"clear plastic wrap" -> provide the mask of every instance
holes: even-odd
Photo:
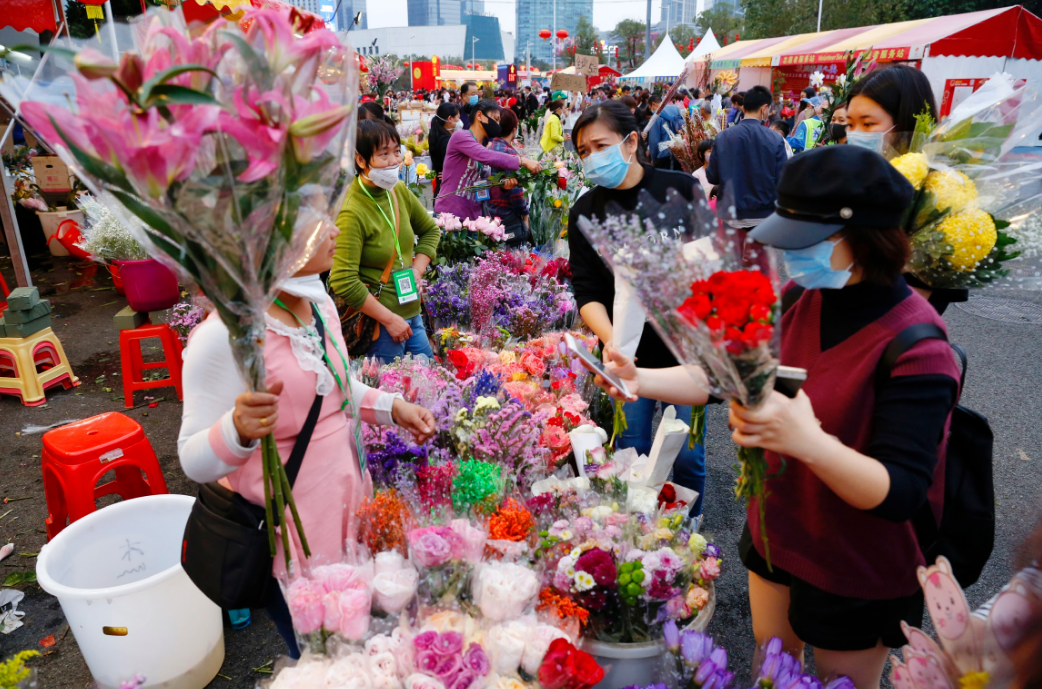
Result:
[[[191,278],[211,301],[227,328],[233,353],[244,380],[252,391],[267,388],[262,348],[266,330],[263,315],[278,292],[279,284],[302,268],[339,207],[345,187],[340,161],[351,141],[356,85],[354,61],[332,32],[321,29],[296,37],[300,16],[293,8],[252,10],[244,22],[249,28],[219,20],[198,34],[189,32],[180,9],[155,8],[130,25],[133,49],[123,53],[118,63],[86,42],[78,52],[52,50],[47,57],[47,78],[26,91],[19,107],[25,119],[105,205],[119,217],[149,253]],[[310,554],[274,441],[269,435],[262,444],[270,543],[275,551],[272,511],[290,507],[305,554]]]
[[[1033,230],[1032,218],[1042,206],[1042,160],[1035,145],[1042,122],[1042,97],[1029,84],[1016,82],[1008,75],[996,74],[938,125],[922,116],[905,153],[890,160],[916,188],[916,194],[905,224],[913,246],[908,270],[930,289],[952,289],[994,287],[1040,288],[1042,241]]]

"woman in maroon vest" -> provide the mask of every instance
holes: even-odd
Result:
[[[889,649],[905,644],[900,622],[920,623],[923,603],[915,566],[925,564],[910,519],[928,500],[939,517],[943,470],[943,439],[958,392],[958,370],[946,341],[921,340],[897,359],[887,380],[878,386],[875,375],[880,356],[898,332],[919,322],[945,326],[928,302],[908,287],[901,274],[910,250],[899,220],[914,195],[911,185],[878,154],[852,145],[817,148],[793,158],[783,170],[776,212],[748,236],[782,251],[791,278],[804,290],[782,319],[781,363],[807,369],[807,380],[795,400],[774,392],[756,412],[732,405],[730,419],[738,445],[765,448],[769,464],[766,520],[773,570],[765,562],[756,501],[751,502],[739,551],[749,572],[750,605],[758,647],[772,636],[782,637],[787,651],[801,657],[806,644],[814,647],[819,676],[848,675],[859,689],[877,689]],[[705,404],[708,395],[694,386],[677,391],[675,369],[642,370],[614,351],[611,363],[634,394],[680,404]]]

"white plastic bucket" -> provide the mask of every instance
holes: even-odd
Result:
[[[79,210],[48,212],[37,212],[45,238],[49,240],[56,231],[61,222],[67,219],[75,220],[82,228],[84,224],[84,219],[83,212]],[[48,247],[52,256],[70,256],[69,252],[65,248],[58,240],[48,242]]]
[[[667,652],[662,640],[639,643],[611,643],[585,639],[582,643],[582,650],[592,655],[601,667],[605,669],[605,677],[592,689],[620,689],[632,685],[644,686],[653,683],[659,675],[663,663],[662,656]]]
[[[167,689],[202,689],[214,678],[224,660],[222,611],[196,588],[179,564],[183,531],[195,498],[177,495],[155,495],[120,502],[96,511],[65,528],[40,553],[37,565],[38,584],[58,599],[85,660],[100,689],[118,689],[121,682],[143,674],[146,686]]]

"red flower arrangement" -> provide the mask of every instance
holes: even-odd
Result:
[[[758,270],[737,270],[716,272],[707,280],[696,281],[691,286],[692,296],[687,298],[677,309],[678,313],[691,324],[704,323],[716,341],[725,341],[729,354],[739,355],[771,340],[774,331],[773,327],[774,309],[777,298],[773,287],[768,277]]]
[[[589,654],[579,650],[571,643],[563,639],[556,639],[551,643],[538,672],[538,680],[544,689],[589,689],[600,682],[604,676],[604,671]]]
[[[560,619],[576,618],[582,626],[589,620],[590,612],[569,598],[556,593],[549,587],[540,590],[537,611],[550,611]]]
[[[508,498],[500,508],[489,518],[488,529],[489,538],[493,540],[503,540],[517,542],[526,540],[535,528],[535,521],[531,512],[513,498]]]

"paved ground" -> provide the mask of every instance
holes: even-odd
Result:
[[[11,573],[34,571],[35,555],[45,543],[44,524],[46,513],[40,473],[40,435],[18,435],[25,426],[85,417],[109,410],[123,411],[119,370],[118,339],[110,319],[126,302],[113,291],[108,276],[97,273],[92,267],[58,258],[33,270],[39,288],[55,307],[55,328],[83,385],[74,390],[50,393],[46,407],[26,408],[8,396],[0,400],[0,543],[16,542],[15,555],[0,564],[0,581]],[[969,591],[971,604],[981,603],[1010,577],[1015,550],[1034,522],[1039,511],[1042,471],[1042,433],[1038,421],[1042,400],[1042,378],[1037,361],[1041,333],[1038,325],[990,321],[953,307],[945,316],[954,340],[966,346],[972,360],[964,404],[989,416],[996,434],[995,463],[999,520],[997,550],[981,581]],[[743,569],[736,559],[735,547],[745,514],[732,497],[734,449],[726,433],[726,420],[717,408],[709,416],[709,477],[705,504],[706,526],[729,559],[718,585],[718,608],[710,630],[731,653],[732,667],[740,671],[736,687],[748,686],[747,668],[751,660],[752,640]],[[20,586],[28,595],[19,608],[26,612],[25,626],[0,639],[0,660],[21,649],[34,648],[46,654],[38,663],[41,688],[89,688],[91,678],[57,601],[32,584]],[[251,626],[243,631],[226,630],[226,663],[211,688],[250,688],[265,675],[254,670],[277,658],[282,644],[262,611],[257,613]],[[127,412],[143,425],[159,457],[170,491],[191,494],[195,488],[182,474],[176,458],[176,439],[181,409],[171,389],[155,390],[154,397],[168,396],[151,408],[140,392],[136,401],[141,407]],[[9,262],[0,257],[0,270],[13,285]],[[54,633],[57,644],[45,649],[38,642]]]

